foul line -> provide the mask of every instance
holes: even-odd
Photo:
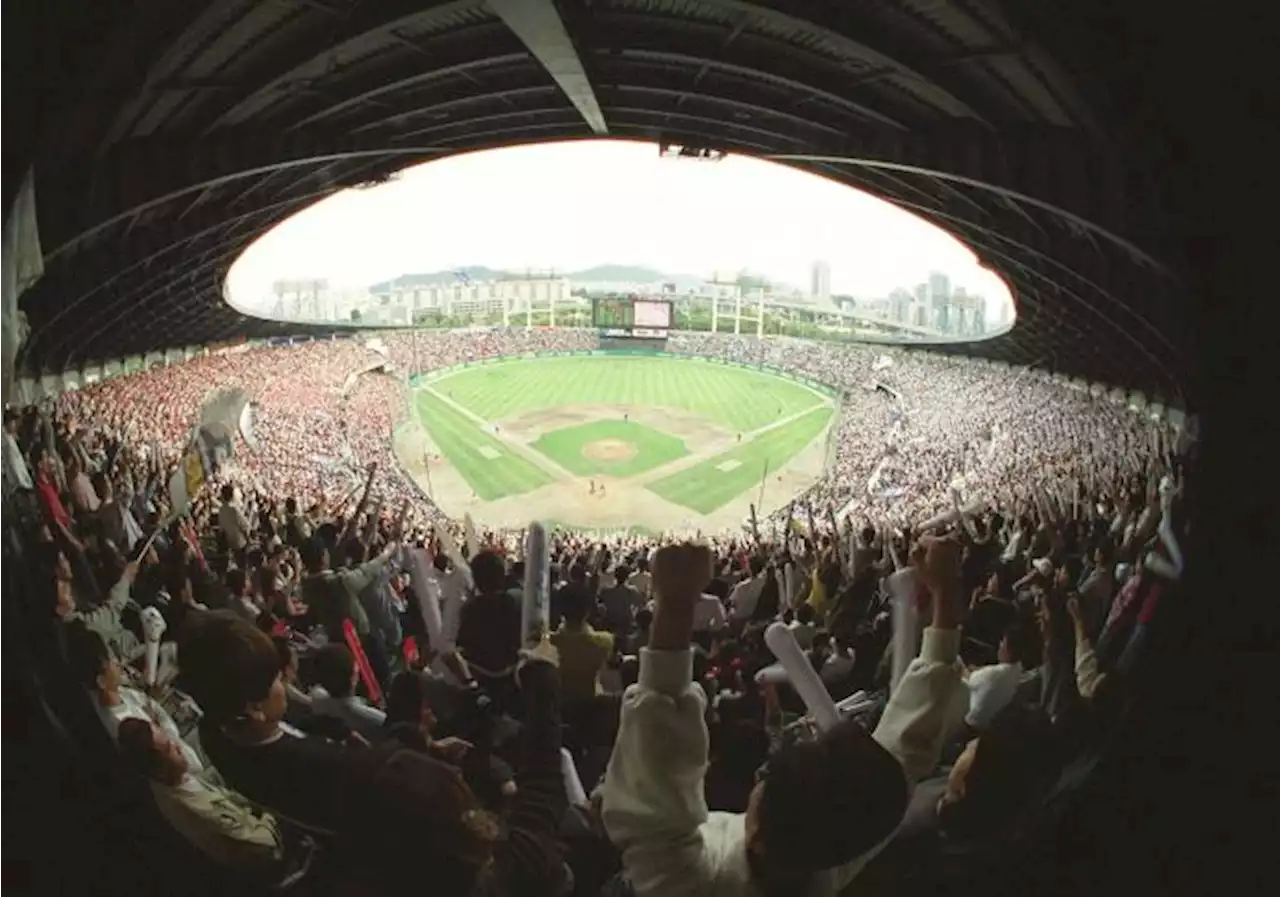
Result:
[[[544,471],[559,479],[567,478],[578,479],[578,475],[561,466],[551,459],[506,436],[505,432],[500,429],[497,433],[493,432],[493,424],[428,385],[422,385],[419,389],[430,394],[481,428],[486,435],[500,442],[514,453],[537,466]]]
[[[824,401],[752,431],[744,433],[740,444],[735,437],[718,440],[695,453],[683,457],[632,479],[638,485],[645,485],[678,473],[688,468],[726,453],[741,445],[743,446],[768,432],[787,426],[799,419],[813,413],[820,407],[833,408],[829,402]]]

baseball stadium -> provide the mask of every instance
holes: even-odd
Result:
[[[1260,96],[1271,33],[1200,5],[996,0],[314,0],[50,1],[6,4],[0,503],[6,790],[20,814],[4,830],[6,892],[213,897],[903,897],[962,894],[1266,893],[1275,874],[1251,875],[1276,804],[1263,760],[1219,766],[1202,744],[1275,704],[1241,687],[1271,681],[1262,628],[1220,639],[1265,588],[1267,442],[1247,427],[1272,402],[1239,401],[1248,384],[1270,382],[1244,345],[1276,331],[1251,320],[1273,287],[1235,284],[1248,243],[1220,240],[1224,194],[1258,185],[1227,125],[1265,122]],[[1224,55],[1207,45],[1222,25],[1238,32]]]

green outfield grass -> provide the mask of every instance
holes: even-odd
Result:
[[[620,420],[601,420],[577,426],[562,428],[543,435],[531,446],[578,476],[604,475],[618,477],[629,477],[685,456],[688,452],[682,440],[638,423]],[[613,461],[589,458],[585,451],[591,444],[606,440],[613,440],[630,445],[635,451],[634,457]]]
[[[653,483],[648,488],[662,498],[700,513],[711,513],[747,490],[759,486],[766,459],[770,471],[779,470],[795,455],[822,433],[830,420],[833,410],[826,406],[812,410],[788,424],[766,432],[726,452]]]
[[[767,373],[697,361],[666,357],[591,357],[579,356],[513,360],[461,370],[431,381],[430,386],[486,420],[499,421],[534,409],[583,404],[609,404],[680,408],[705,417],[733,431],[748,432],[826,401],[800,384]]]
[[[703,417],[733,432],[750,433],[799,414],[787,425],[769,430],[716,457],[663,478],[648,486],[656,495],[699,513],[710,513],[758,484],[765,458],[776,471],[822,433],[834,411],[826,398],[801,385],[766,372],[672,357],[576,356],[510,360],[469,368],[428,381],[415,397],[419,420],[437,446],[480,498],[486,502],[529,492],[561,478],[564,470],[581,477],[600,475],[624,478],[654,470],[689,454],[683,440],[639,423],[618,419],[596,421],[547,433],[526,448],[517,448],[495,436],[491,425],[534,410],[564,406],[607,405],[680,409]],[[633,445],[635,456],[612,461],[587,456],[583,449],[606,439]]]
[[[473,421],[431,393],[423,391],[416,395],[420,419],[441,452],[458,471],[482,500],[489,501],[530,491],[552,482],[554,478],[539,466],[512,452],[510,448]]]

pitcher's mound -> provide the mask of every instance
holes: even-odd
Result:
[[[636,456],[637,450],[631,443],[617,439],[602,439],[587,443],[582,448],[582,453],[585,458],[598,462],[614,463],[627,461]]]

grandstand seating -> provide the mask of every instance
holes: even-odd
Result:
[[[608,784],[603,826],[592,806],[556,810],[551,832],[528,821],[549,745],[566,745],[589,793],[615,737],[616,695],[565,707],[531,681],[522,692],[486,675],[488,694],[473,693],[464,661],[496,652],[516,663],[521,645],[510,626],[525,562],[515,534],[483,531],[477,557],[456,557],[465,529],[418,493],[391,453],[391,431],[407,401],[402,375],[489,357],[594,348],[594,331],[497,329],[383,337],[395,370],[373,370],[374,353],[357,340],[316,341],[201,358],[105,381],[13,418],[6,434],[4,589],[27,597],[5,609],[7,661],[25,672],[23,696],[42,715],[65,777],[63,791],[89,791],[108,815],[74,821],[116,861],[103,874],[111,893],[151,893],[177,881],[183,893],[340,893],[355,878],[385,894],[396,873],[370,874],[366,840],[321,813],[306,819],[307,801],[263,787],[244,766],[245,700],[223,695],[230,653],[245,630],[276,635],[280,672],[299,696],[318,685],[347,708],[339,720],[287,700],[284,720],[331,754],[313,770],[357,767],[395,743],[456,766],[468,800],[527,835],[524,852],[495,850],[494,894],[517,874],[565,883],[550,844],[568,837],[573,894],[613,893],[630,869],[610,842]],[[954,585],[967,609],[990,600],[1008,605],[1009,625],[1032,633],[1033,653],[1014,663],[1002,644],[999,664],[1027,674],[1002,702],[1043,722],[1054,746],[1033,776],[1011,784],[982,750],[1016,752],[1031,742],[1000,743],[996,724],[980,731],[966,801],[989,836],[948,841],[923,865],[916,850],[888,850],[865,870],[869,893],[939,893],[998,875],[999,856],[1045,830],[1084,782],[1141,668],[1142,628],[1158,619],[1157,596],[1171,587],[1145,558],[1165,553],[1184,525],[1176,492],[1183,465],[1146,419],[1105,399],[1022,372],[902,351],[885,367],[871,348],[712,334],[677,334],[668,351],[775,367],[829,384],[844,393],[831,464],[820,481],[797,500],[821,516],[815,531],[757,543],[740,531],[707,534],[717,582],[703,599],[724,603],[729,623],[695,635],[694,678],[709,702],[713,776],[743,783],[799,730],[783,724],[805,709],[788,685],[759,685],[754,674],[772,662],[762,627],[807,603],[817,609],[821,632],[862,658],[840,668],[823,638],[807,654],[833,693],[869,692],[855,719],[878,732],[888,683],[888,575],[900,567],[921,568],[922,524],[965,545]],[[113,636],[127,629],[140,638],[137,607],[157,607],[171,624],[165,639],[180,641],[178,692],[189,692],[206,711],[195,746],[281,835],[284,857],[266,873],[238,871],[203,857],[200,841],[156,811],[149,786],[125,767],[99,718],[121,687],[84,678],[86,632],[124,665],[124,689],[143,685]],[[646,636],[653,553],[664,539],[619,538],[604,544],[560,531],[551,545],[551,612],[563,663],[590,663],[603,680],[635,668],[629,658]],[[251,537],[243,549],[229,544],[212,486],[194,504],[194,542],[167,527],[135,576],[127,561],[164,518],[162,489],[210,392],[231,387],[244,389],[258,407],[258,445],[213,485],[236,485]],[[378,689],[340,694],[354,662],[341,643],[345,628],[377,663],[387,700],[375,707]],[[364,502],[334,518],[354,472],[375,463],[384,504],[380,518]],[[931,768],[961,752],[971,732],[954,720],[939,728]],[[112,542],[104,508],[136,518],[122,545]],[[422,672],[406,670],[401,641],[430,645]],[[766,733],[759,754],[725,749],[725,737]],[[401,541],[438,557],[421,582]],[[408,711],[397,701],[413,675],[428,683]],[[114,501],[74,474],[85,468],[110,480]],[[441,607],[440,634],[420,612],[428,592]],[[1097,643],[1103,680],[1078,678]],[[355,737],[350,720],[377,720],[373,738]],[[402,499],[414,506],[405,532],[394,530]],[[390,817],[407,824],[422,808],[391,808]],[[972,697],[953,668],[953,689],[968,707]],[[826,511],[836,506],[848,512],[832,531]],[[307,831],[319,847],[299,849],[297,830]],[[980,504],[969,516],[948,513],[960,502]],[[125,582],[124,612],[113,604],[117,582]],[[439,819],[431,837],[455,837]],[[263,660],[245,647],[245,670]],[[434,894],[430,868],[420,884]],[[320,792],[344,786],[315,780]]]

